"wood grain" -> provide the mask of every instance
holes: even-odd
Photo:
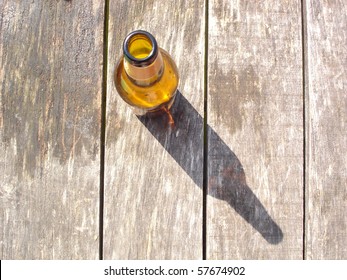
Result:
[[[301,16],[300,1],[238,1],[214,0],[209,2],[208,73],[208,178],[209,195],[207,199],[207,259],[302,259],[303,231],[303,107],[301,25]]]
[[[107,117],[105,175],[105,204],[104,255],[105,259],[202,259],[202,220],[203,136],[203,116],[204,27],[204,1],[157,1],[123,0],[110,3],[109,31]],[[128,33],[137,29],[144,29],[153,34],[159,45],[170,53],[178,66],[181,78],[179,88],[182,95],[177,100],[173,115],[177,125],[171,129],[165,116],[155,119],[137,118],[128,105],[123,102],[116,92],[113,79],[116,62],[120,57],[123,40]]]
[[[1,177],[0,200],[0,259],[97,259],[99,251],[98,236],[99,226],[99,176],[100,166],[99,153],[102,70],[103,6],[102,1],[93,0],[83,1],[15,1],[3,0],[0,5],[0,55],[1,59],[0,76],[0,155],[0,171]]]
[[[347,145],[347,97],[346,93],[347,87],[347,28],[346,1],[305,1],[307,18],[306,73],[307,78],[306,89],[306,171],[306,197],[307,213],[306,255],[307,259],[347,259],[347,161],[346,157]]]

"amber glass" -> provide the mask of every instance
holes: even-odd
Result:
[[[141,115],[151,112],[170,109],[175,97],[179,79],[178,71],[175,63],[167,52],[157,46],[157,43],[154,37],[146,31],[138,30],[129,34],[124,41],[123,46],[123,55],[118,62],[115,73],[115,83],[117,91],[124,101],[133,106],[136,114]]]

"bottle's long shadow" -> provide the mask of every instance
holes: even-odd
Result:
[[[277,244],[281,242],[283,238],[283,233],[279,226],[275,223],[259,200],[255,195],[247,184],[245,174],[242,165],[236,156],[210,126],[207,126],[208,144],[208,195],[225,201],[255,229],[261,234],[266,241],[272,244]],[[204,120],[200,115],[180,92],[178,92],[174,103],[171,109],[171,113],[175,122],[174,126],[168,125],[169,119],[165,114],[154,118],[144,117],[139,117],[139,119],[166,150],[194,181],[198,187],[202,188],[203,152],[203,140]]]

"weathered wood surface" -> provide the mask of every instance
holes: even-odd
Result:
[[[108,36],[107,105],[106,124],[104,238],[104,259],[201,259],[203,249],[203,221],[207,226],[206,258],[214,259],[347,259],[347,162],[345,154],[347,147],[346,123],[347,117],[346,72],[347,15],[344,1],[304,1],[304,42],[302,35],[301,1],[240,1],[208,0],[208,33],[205,33],[205,1],[160,1],[123,0],[111,1]],[[95,0],[81,1],[18,1],[0,0],[0,259],[97,259],[99,251],[99,207],[100,151],[104,2]],[[124,37],[131,31],[141,28],[154,34],[160,46],[169,51],[178,65],[181,74],[180,91],[172,111],[177,125],[170,129],[165,118],[154,120],[136,117],[118,95],[113,85],[113,75]],[[203,193],[204,67],[207,67],[207,116],[208,172],[207,221],[202,220]],[[208,50],[207,66],[204,61],[205,46]]]
[[[203,90],[204,64],[204,1],[158,1],[124,0],[110,2],[108,50],[107,127],[106,135],[105,168],[104,259],[202,259],[202,211],[203,147],[203,104],[204,94]],[[123,40],[128,33],[137,29],[149,30],[156,38],[159,46],[167,50],[177,63],[181,77],[179,88],[182,95],[176,103],[173,115],[177,125],[171,129],[165,119],[146,120],[137,118],[127,104],[122,101],[115,90],[113,77],[117,59],[120,57]]]
[[[303,110],[301,25],[301,14],[300,1],[236,1],[214,0],[209,2],[208,71],[208,177],[209,195],[207,199],[207,259],[302,259],[303,241]]]
[[[306,0],[307,25],[306,56],[306,129],[306,191],[307,218],[306,223],[307,232],[306,237],[306,258],[311,259],[347,259],[347,159],[346,154],[347,146],[347,24],[346,1],[330,1],[326,0],[318,1]]]
[[[103,2],[98,0],[78,1],[15,1],[5,0],[0,2],[0,56],[1,60],[0,75],[0,177],[0,259],[97,259],[99,251],[99,173],[100,167],[99,152],[102,70]]]

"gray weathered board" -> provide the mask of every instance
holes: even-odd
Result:
[[[301,8],[300,1],[238,1],[214,0],[209,2],[208,65],[208,177],[209,195],[207,199],[207,259],[302,259],[303,243],[303,107],[301,24]]]
[[[345,2],[340,0],[267,1],[210,0],[189,1],[129,0],[109,1],[108,40],[103,42],[104,1],[91,0],[83,1],[18,1],[0,0],[0,259],[97,259],[101,248],[105,259],[202,259],[204,248],[208,259],[347,259],[347,159],[347,98],[346,91],[347,71],[347,19]],[[158,119],[137,118],[115,91],[113,80],[115,65],[120,56],[123,39],[131,31],[140,28],[150,31],[177,62],[181,76],[178,95],[172,111],[176,123],[174,127],[169,126],[164,116]],[[103,229],[99,229],[99,199],[102,105],[102,77],[103,45],[107,41],[107,86]],[[205,222],[203,215],[203,143],[207,146],[207,174],[208,194]],[[204,90],[207,95],[207,138],[204,142]],[[99,247],[99,230],[103,230],[103,248]],[[203,223],[207,229],[206,241],[203,245]]]
[[[306,258],[311,259],[347,259],[347,120],[347,1],[335,1],[323,0],[319,1],[307,0],[305,10],[307,25],[306,33],[307,37],[306,44],[306,65],[305,69],[306,77],[306,159],[306,203],[307,207],[306,234]]]
[[[108,50],[107,127],[106,135],[105,168],[104,254],[104,259],[202,259],[202,217],[203,141],[204,64],[204,1],[179,1],[175,0],[163,1],[121,0],[110,3]],[[170,128],[165,117],[150,120],[137,118],[129,107],[118,95],[114,86],[114,72],[116,64],[122,53],[122,43],[127,33],[139,29],[144,29],[152,33],[158,41],[158,45],[168,51],[177,63],[180,73],[179,96],[173,114],[177,126]]]
[[[0,2],[0,111],[0,259],[97,259],[99,252],[99,219],[100,123],[102,76],[103,24],[104,5],[102,1],[95,0],[81,1],[19,1],[5,0]]]

